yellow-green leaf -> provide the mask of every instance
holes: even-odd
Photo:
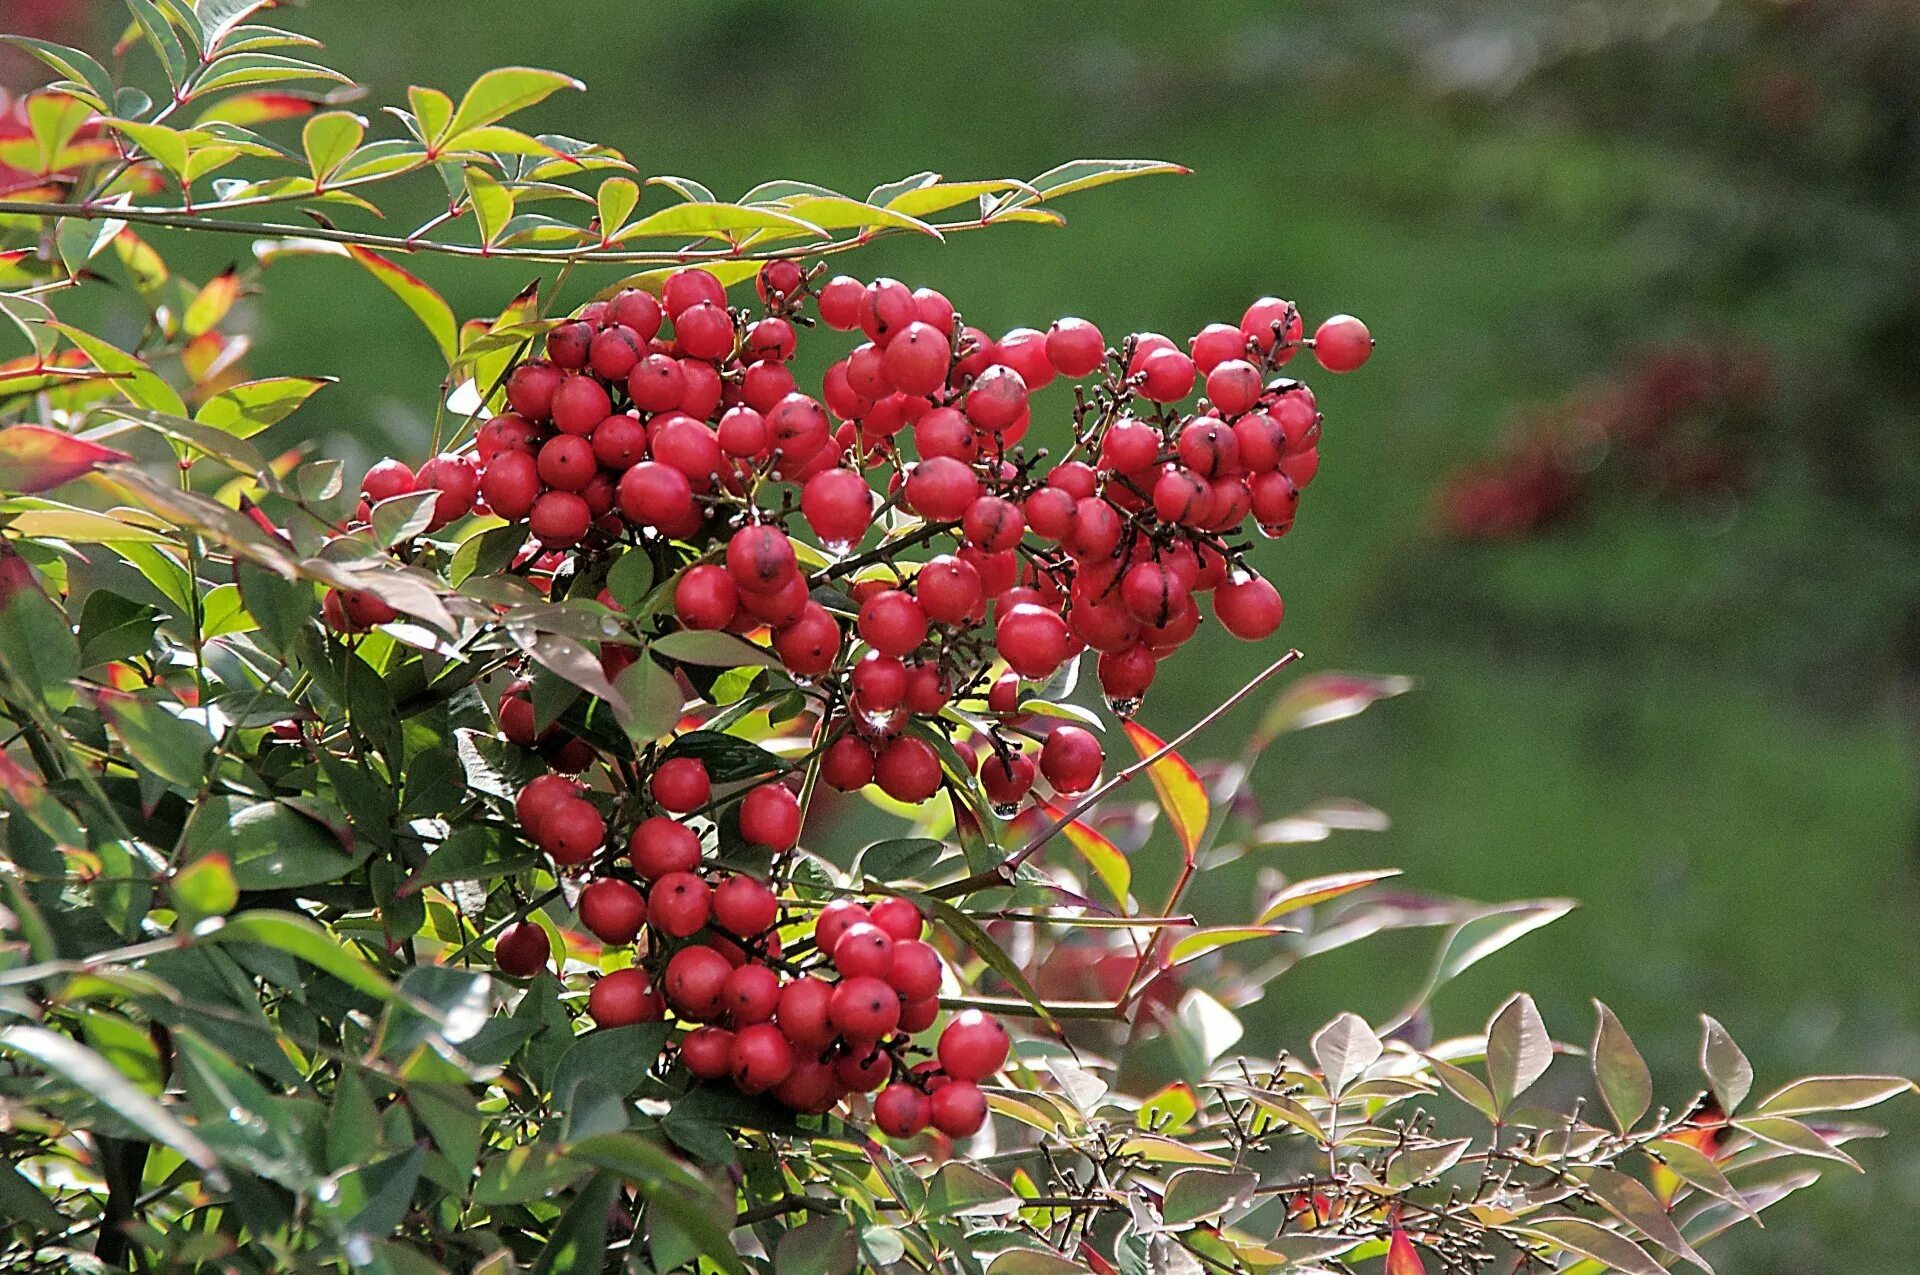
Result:
[[[302,130],[302,143],[315,184],[324,184],[340,167],[359,145],[365,133],[365,119],[348,111],[332,111],[311,117]]]
[[[586,86],[575,78],[558,72],[524,67],[504,67],[484,72],[466,92],[452,118],[451,131],[456,136],[467,130],[494,123],[516,112],[531,107],[562,88],[583,90]]]
[[[826,231],[799,218],[770,208],[752,208],[735,204],[715,202],[687,202],[662,209],[624,227],[610,242],[621,243],[641,238],[700,235],[725,238],[740,232],[767,229],[794,230],[816,238],[828,238]]]
[[[1187,861],[1191,862],[1211,816],[1211,803],[1205,785],[1191,765],[1176,752],[1168,752],[1148,766],[1149,778],[1181,842]],[[1139,756],[1144,760],[1165,749],[1165,741],[1137,722],[1127,721],[1124,730]]]
[[[400,299],[416,316],[426,328],[450,366],[457,352],[457,324],[450,306],[436,291],[416,276],[379,254],[358,245],[347,245],[346,252]]]
[[[1107,838],[1087,824],[1075,819],[1067,822],[1062,829],[1062,834],[1094,871],[1122,912],[1128,911],[1131,879],[1131,867],[1125,855]],[[1064,819],[1067,813],[1044,799],[1039,799],[1037,804],[1054,820]]]
[[[1264,925],[1284,915],[1328,901],[1382,880],[1400,875],[1399,869],[1357,871],[1307,879],[1287,886],[1269,902],[1259,915],[1258,923]]]

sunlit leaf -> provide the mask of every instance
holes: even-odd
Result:
[[[92,443],[58,431],[35,425],[14,425],[0,429],[0,492],[35,493],[52,489],[82,476],[103,464],[132,459],[125,453]]]
[[[1340,1015],[1314,1035],[1311,1041],[1311,1051],[1325,1078],[1329,1091],[1337,1095],[1362,1076],[1383,1054],[1382,1042],[1365,1021],[1355,1014],[1348,1012]]]
[[[1487,1036],[1487,1070],[1493,1096],[1501,1110],[1507,1109],[1515,1098],[1526,1091],[1550,1066],[1553,1054],[1552,1041],[1531,997],[1523,993],[1514,996],[1496,1012],[1489,1025]]]
[[[1108,839],[1090,826],[1077,819],[1068,821],[1060,833],[1088,863],[1123,912],[1128,911],[1131,883],[1131,867],[1125,855]],[[1044,799],[1036,799],[1036,803],[1051,819],[1063,819],[1067,813]]]
[[[1282,889],[1261,911],[1256,923],[1264,925],[1280,917],[1342,896],[1380,881],[1400,875],[1399,869],[1359,871],[1337,874],[1295,882]]]
[[[1168,752],[1146,768],[1149,778],[1190,862],[1205,832],[1211,813],[1211,803],[1204,783],[1191,765],[1177,752]],[[1162,751],[1167,744],[1151,731],[1133,721],[1126,721],[1124,729],[1137,754],[1144,759]]]
[[[561,89],[584,90],[585,85],[573,77],[552,71],[521,67],[506,67],[489,70],[478,77],[464,95],[454,113],[448,130],[455,139],[465,131],[494,123],[514,113],[532,106]]]
[[[1756,1115],[1781,1116],[1799,1116],[1834,1111],[1853,1110],[1876,1105],[1900,1094],[1915,1091],[1914,1083],[1902,1077],[1865,1075],[1808,1077],[1791,1082],[1763,1099],[1753,1110]]]
[[[1651,1076],[1643,1057],[1609,1007],[1595,1000],[1598,1023],[1591,1051],[1592,1068],[1602,1100],[1622,1134],[1629,1132],[1651,1105],[1653,1089]]]
[[[1379,676],[1333,672],[1309,674],[1291,683],[1273,700],[1252,735],[1257,748],[1279,734],[1332,723],[1357,715],[1376,701],[1401,695],[1412,689],[1412,679],[1402,676]]]
[[[1700,1064],[1723,1111],[1729,1113],[1735,1112],[1750,1092],[1754,1077],[1751,1065],[1731,1035],[1718,1021],[1710,1016],[1702,1015],[1703,1037],[1700,1052]]]

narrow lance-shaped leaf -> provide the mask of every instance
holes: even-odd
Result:
[[[400,299],[425,327],[450,366],[458,349],[458,327],[451,308],[436,291],[416,276],[377,253],[358,245],[347,245],[346,252]]]
[[[1177,752],[1169,752],[1147,767],[1148,776],[1179,838],[1189,864],[1209,823],[1212,807],[1205,785],[1191,765]],[[1124,724],[1125,733],[1142,760],[1166,748],[1165,741],[1137,722],[1129,721]]]
[[[1761,1101],[1754,1110],[1756,1115],[1797,1116],[1869,1107],[1915,1089],[1914,1083],[1902,1077],[1873,1075],[1808,1077],[1788,1083]]]
[[[1652,1101],[1652,1080],[1646,1063],[1630,1037],[1611,1010],[1601,1002],[1595,1001],[1598,1023],[1591,1051],[1593,1072],[1602,1100],[1621,1134],[1628,1133],[1645,1113]]]
[[[1109,839],[1082,821],[1070,820],[1062,828],[1061,832],[1068,842],[1087,862],[1101,881],[1122,912],[1128,911],[1131,879],[1131,867],[1125,855]],[[1065,817],[1065,812],[1043,799],[1037,799],[1037,805],[1056,821]]]
[[[132,459],[128,454],[38,425],[13,425],[0,430],[0,491],[16,493],[35,493],[49,490],[80,477],[103,464]]]

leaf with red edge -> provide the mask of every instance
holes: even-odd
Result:
[[[82,476],[107,463],[131,460],[130,455],[43,426],[17,425],[0,429],[0,493],[37,493],[55,488]]]
[[[313,114],[320,110],[323,103],[317,96],[263,91],[238,95],[221,101],[198,116],[195,122],[197,128],[216,121],[247,127]]]
[[[377,253],[357,245],[346,245],[346,254],[360,264],[402,301],[424,325],[449,364],[454,361],[458,348],[458,329],[451,307],[434,289],[416,276]]]
[[[1131,882],[1131,867],[1124,854],[1109,840],[1090,826],[1076,819],[1064,823],[1062,833],[1079,854],[1085,859],[1124,913],[1127,909]],[[1037,803],[1051,818],[1058,820],[1066,818],[1066,812],[1040,798]]]
[[[1331,875],[1299,881],[1283,888],[1262,910],[1257,923],[1264,925],[1285,914],[1319,904],[1400,874],[1398,869],[1358,871]]]
[[[1306,675],[1292,683],[1273,700],[1253,736],[1255,747],[1262,747],[1279,734],[1335,722],[1358,714],[1375,702],[1407,693],[1414,686],[1411,678],[1399,675],[1373,675],[1335,672]]]
[[[1425,1275],[1425,1267],[1412,1241],[1406,1232],[1397,1225],[1392,1228],[1389,1247],[1385,1265],[1385,1275]]]
[[[1146,768],[1149,778],[1181,842],[1187,862],[1191,863],[1211,816],[1211,802],[1205,785],[1193,767],[1177,752],[1168,752]],[[1136,751],[1143,760],[1165,750],[1166,742],[1137,722],[1124,722],[1124,730]]]

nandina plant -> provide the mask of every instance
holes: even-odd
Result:
[[[1,1262],[9,1269],[504,1271],[1113,1271],[1604,1269],[1652,1273],[1812,1180],[1862,1128],[1832,1118],[1910,1089],[1899,1077],[1810,1077],[1749,1101],[1754,1075],[1726,1029],[1706,1019],[1703,1090],[1679,1084],[1664,1102],[1624,1027],[1602,1006],[1589,1048],[1557,1045],[1525,994],[1468,1034],[1435,1041],[1428,999],[1445,981],[1568,909],[1557,899],[1484,906],[1390,890],[1386,869],[1285,883],[1224,918],[1182,910],[1196,874],[1273,844],[1380,825],[1379,813],[1339,800],[1267,820],[1247,779],[1272,741],[1407,689],[1401,680],[1321,673],[1265,689],[1299,654],[1272,647],[1281,597],[1249,561],[1260,538],[1285,534],[1318,467],[1322,415],[1297,369],[1358,370],[1373,350],[1365,325],[1266,297],[1181,343],[1068,318],[992,337],[934,288],[840,274],[828,263],[872,238],[1056,221],[1054,198],[1173,165],[1080,160],[1027,181],[909,177],[858,197],[784,180],[728,202],[679,177],[654,211],[618,150],[502,124],[571,81],[521,67],[488,72],[458,99],[419,87],[377,139],[301,37],[253,22],[249,0],[134,0],[128,41],[158,61],[152,97],[81,51],[17,38],[61,78],[26,99],[0,151],[1,306],[25,345],[0,371],[0,801]],[[383,459],[353,482],[298,440],[321,375],[252,376],[228,311],[288,252],[340,254],[417,314],[440,355],[418,378],[437,425],[431,454]],[[1296,1053],[1238,1058],[1242,1016],[1292,964],[1386,929],[1439,927],[1433,966],[1381,1022],[1343,1013]],[[1206,615],[1260,652],[1257,675],[1163,740],[1150,685]],[[521,261],[538,276],[492,318],[463,324],[398,253]],[[255,264],[196,283],[169,268],[159,230],[251,236]],[[409,234],[356,228],[408,177],[445,183],[448,207]],[[1187,739],[1255,694],[1268,706],[1229,765],[1188,764]],[[1560,1054],[1585,1054],[1600,1101],[1549,1112],[1522,1102]],[[74,321],[78,297],[112,289],[138,312],[130,349]],[[1132,880],[1139,855],[1171,857],[1171,893],[1144,905]],[[860,793],[898,828],[875,841],[836,793]]]

